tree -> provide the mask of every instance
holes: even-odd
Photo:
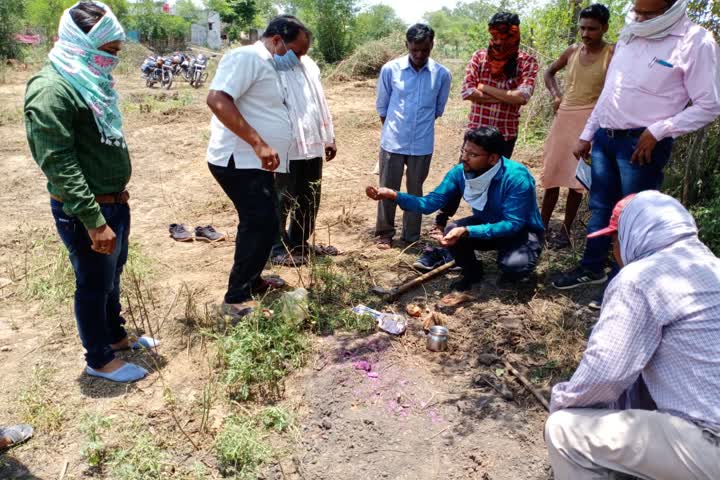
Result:
[[[326,62],[333,63],[340,61],[351,52],[353,47],[351,35],[351,30],[353,26],[357,9],[356,0],[312,0],[317,13],[316,36],[318,48]]]
[[[44,35],[48,44],[53,42],[58,30],[59,21],[64,10],[72,6],[75,2],[72,0],[28,0],[26,11],[26,17],[28,25],[36,29]]]
[[[239,36],[241,32],[246,32],[251,28],[261,28],[276,12],[271,0],[205,0],[205,4],[208,9],[219,13],[222,21],[230,25],[228,33],[230,40],[236,40]]]
[[[22,23],[22,19],[25,12],[25,0],[2,0],[0,3],[0,60],[7,58],[17,58],[20,54],[20,47],[14,39],[14,35]]]
[[[385,37],[394,32],[400,31],[404,32],[407,27],[405,23],[399,18],[393,8],[382,4],[373,5],[373,6],[357,15],[353,32],[353,38],[355,43],[359,44]]]
[[[200,10],[195,4],[192,0],[177,0],[175,10],[177,15],[183,18],[187,21],[191,23],[197,23],[200,18]]]

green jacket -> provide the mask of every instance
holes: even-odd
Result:
[[[95,199],[95,195],[118,193],[124,190],[131,176],[131,164],[127,149],[102,143],[93,113],[80,95],[55,69],[52,65],[48,64],[28,81],[24,110],[27,139],[34,159],[48,179],[48,191],[63,200],[65,214],[78,218],[88,228],[96,228],[106,223],[99,206]]]

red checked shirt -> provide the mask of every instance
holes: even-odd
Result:
[[[516,77],[509,80],[505,78],[498,79],[491,77],[486,50],[479,50],[473,56],[466,69],[466,75],[462,87],[462,96],[465,100],[479,84],[483,84],[503,90],[519,90],[529,100],[534,91],[536,78],[539,68],[538,64],[535,58],[523,52],[519,52],[518,59],[518,73]],[[484,104],[473,103],[469,116],[468,129],[473,129],[483,126],[493,126],[499,129],[507,141],[517,137],[519,130],[520,106],[502,103]]]

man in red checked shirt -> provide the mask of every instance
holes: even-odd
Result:
[[[520,108],[528,102],[533,94],[539,67],[535,58],[519,50],[520,42],[520,20],[517,14],[502,12],[494,15],[489,22],[489,29],[491,40],[488,48],[479,50],[473,56],[466,69],[466,75],[462,87],[462,99],[472,102],[467,129],[472,130],[482,126],[494,126],[503,134],[506,144],[503,157],[511,158],[519,131]],[[442,210],[436,219],[436,227],[443,231],[449,218],[455,214],[460,202],[459,198]]]

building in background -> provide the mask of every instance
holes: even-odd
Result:
[[[191,29],[191,43],[195,45],[205,46],[209,48],[217,50],[221,49],[223,44],[222,39],[222,30],[223,26],[218,12],[207,10],[201,11],[200,20],[196,23],[192,24]]]

